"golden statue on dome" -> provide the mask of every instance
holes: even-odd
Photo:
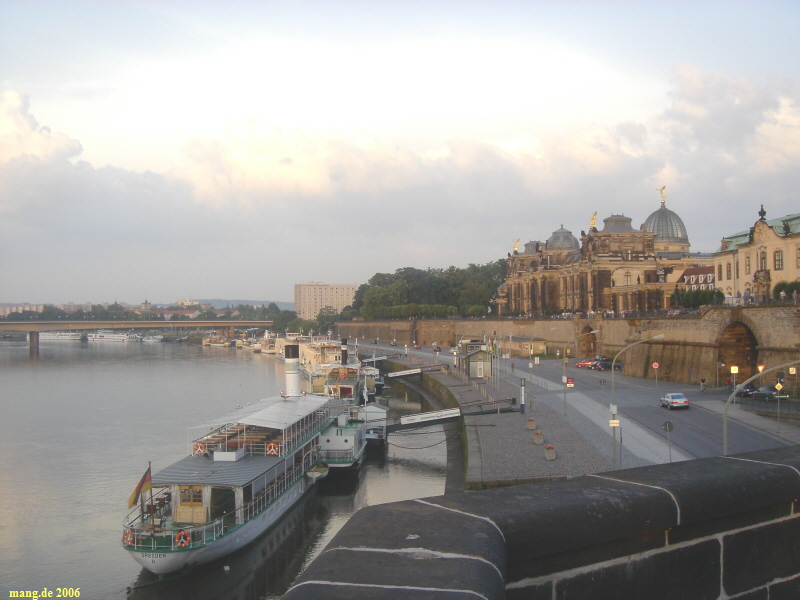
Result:
[[[514,239],[514,245],[513,249],[515,253],[518,251],[518,250],[520,239],[516,239],[515,241]]]
[[[662,200],[661,201],[662,204],[665,204],[666,194],[665,195],[665,190],[666,186],[665,185],[656,191],[660,191]]]

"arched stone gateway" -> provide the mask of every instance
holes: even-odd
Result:
[[[737,383],[754,375],[757,371],[757,354],[756,349],[757,341],[751,330],[744,324],[740,322],[734,322],[727,326],[720,337],[719,348],[719,362],[723,364],[721,374],[729,375],[731,366],[738,367]]]
[[[595,333],[589,333],[593,331],[592,326],[586,325],[580,332],[581,337],[578,338],[577,342],[578,346],[577,347],[576,358],[593,357],[597,355],[598,353]]]

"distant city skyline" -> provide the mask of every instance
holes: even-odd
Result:
[[[522,1],[274,1],[233,3],[205,0],[105,2],[0,1],[0,303],[59,303],[65,299],[272,298],[292,299],[294,285],[311,281],[364,283],[376,272],[484,264],[504,258],[517,240],[546,239],[562,225],[576,235],[614,213],[629,216],[636,228],[659,206],[663,185],[667,206],[684,220],[693,252],[716,252],[722,238],[751,227],[762,203],[769,219],[798,212],[800,181],[800,2]]]

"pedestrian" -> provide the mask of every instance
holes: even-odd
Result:
[[[704,393],[706,392],[706,380],[705,378],[701,378],[700,386],[701,388],[701,392]]]
[[[732,381],[730,376],[728,376],[725,381],[726,387],[727,390],[730,391]]]
[[[513,374],[515,367],[515,365],[512,361],[511,366],[511,370]]]

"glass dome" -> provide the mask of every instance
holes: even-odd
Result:
[[[661,207],[650,215],[644,223],[645,230],[656,234],[655,243],[688,243],[688,235],[683,222],[679,216],[674,212],[666,208],[663,201]]]
[[[572,235],[571,231],[564,229],[563,224],[562,224],[561,228],[553,233],[547,241],[547,246],[548,250],[580,250],[580,243],[576,237]]]

